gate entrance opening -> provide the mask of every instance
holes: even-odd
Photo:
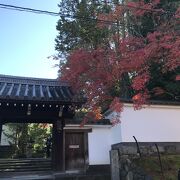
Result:
[[[73,94],[70,87],[67,83],[57,80],[47,79],[31,78],[19,77],[0,75],[0,137],[2,133],[2,126],[7,123],[39,123],[52,124],[52,169],[62,171],[69,168],[78,168],[82,166],[82,162],[86,163],[83,156],[84,147],[78,147],[77,143],[82,144],[84,140],[83,134],[67,134],[67,141],[65,145],[66,134],[64,131],[65,123],[67,119],[73,119],[74,113],[75,112],[74,107],[82,105],[83,101]],[[77,167],[72,162],[78,162],[79,162]],[[71,140],[72,137],[74,144],[70,144]],[[69,155],[71,156],[71,163],[69,159]],[[74,157],[77,153],[78,158]],[[80,138],[78,143],[78,138]],[[65,152],[68,151],[69,153]]]

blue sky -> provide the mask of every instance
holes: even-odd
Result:
[[[48,59],[47,57],[56,53],[54,49],[55,44],[54,40],[57,34],[56,28],[56,24],[59,18],[55,16],[41,15],[27,12],[23,12],[1,9],[0,7],[0,74],[32,77],[53,78],[57,78],[57,72],[58,68],[54,68],[54,64],[58,62]],[[0,4],[9,4],[19,6],[27,7],[37,9],[59,12],[58,6],[57,5],[60,0],[0,0]]]

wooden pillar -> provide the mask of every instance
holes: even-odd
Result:
[[[64,142],[63,144],[64,139],[63,136],[64,120],[62,119],[58,120],[53,124],[53,146],[52,155],[53,169],[59,171],[63,171],[64,169],[64,159],[63,152],[64,148],[63,146]]]

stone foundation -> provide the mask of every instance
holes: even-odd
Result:
[[[138,151],[137,144],[132,142],[128,142],[126,143],[121,143],[113,145],[112,146],[112,150],[110,151],[111,165],[111,180],[150,180],[153,178],[147,174],[142,168],[136,166],[133,162],[133,160],[140,158],[140,154],[142,156],[158,156],[157,149],[155,145],[155,143],[149,142],[142,142],[138,143],[139,147]],[[180,154],[180,143],[176,142],[155,142],[158,146],[159,151],[161,155],[166,154]]]

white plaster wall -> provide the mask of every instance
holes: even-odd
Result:
[[[116,125],[111,128],[111,144],[114,144],[122,142],[121,126],[121,125],[120,123]]]
[[[134,108],[130,105],[126,105],[122,114],[121,119],[121,126],[120,124],[121,130],[122,140],[123,142],[130,141],[134,141],[133,136],[134,136],[138,139],[136,140],[143,142],[143,141],[148,142],[159,142],[157,141],[166,142],[180,142],[180,106],[159,106],[157,105],[149,106],[140,110],[134,112]]]
[[[89,164],[92,165],[110,164],[109,152],[111,148],[111,128],[109,127],[92,127],[92,132],[88,134],[88,138],[89,154]]]
[[[119,123],[113,126],[111,126],[111,134],[110,132],[111,136],[110,134],[111,138],[110,136],[111,144],[115,144],[121,142],[122,142],[121,126],[121,123]],[[114,113],[110,113],[107,117],[106,115],[106,119],[110,119],[110,120],[114,118],[116,115],[116,113],[112,112]]]
[[[138,141],[145,142],[180,142],[180,106],[161,106],[157,105],[147,106],[147,107],[137,111],[136,112],[131,104],[125,104],[124,110],[121,115],[121,123],[114,126],[114,127],[107,126],[99,127],[101,126],[92,127],[92,133],[88,133],[89,149],[89,165],[102,164],[110,164],[109,153],[112,144],[123,142],[134,142],[133,136],[135,136]],[[106,118],[110,118],[114,115],[112,113]]]
[[[9,139],[5,136],[3,132],[7,132],[8,130],[6,126],[4,124],[2,128],[1,142],[0,144],[3,145],[11,145],[9,143]]]

